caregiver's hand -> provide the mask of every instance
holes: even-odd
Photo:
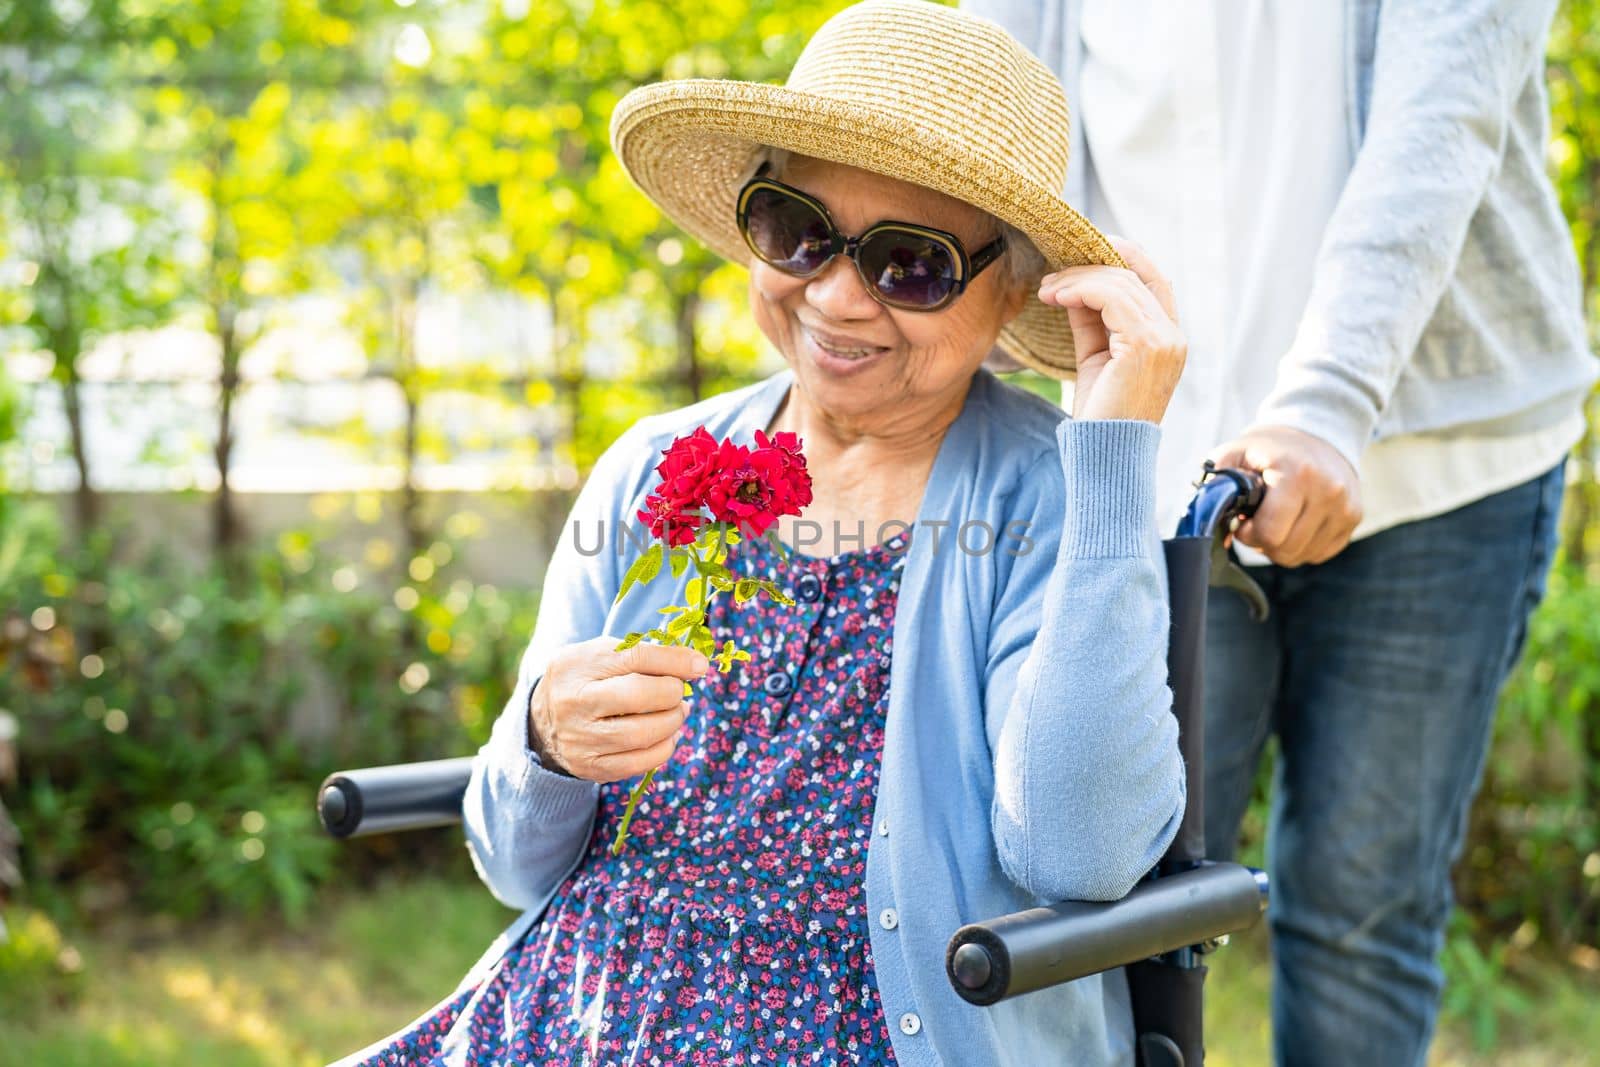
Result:
[[[1316,436],[1288,426],[1262,426],[1216,448],[1209,457],[1220,467],[1244,467],[1261,473],[1268,490],[1255,516],[1236,527],[1235,535],[1240,542],[1262,551],[1272,562],[1288,567],[1326,562],[1344,549],[1363,516],[1359,477],[1349,461],[1332,445]]]
[[[665,763],[672,755],[688,712],[683,683],[703,676],[709,666],[704,655],[687,648],[641,644],[618,653],[616,637],[604,636],[562,648],[553,655],[529,702],[529,742],[545,767],[571,776],[602,783],[636,777]]]
[[[1038,294],[1042,302],[1068,309],[1078,366],[1073,405],[1074,419],[1138,419],[1160,423],[1183,368],[1188,348],[1178,323],[1171,285],[1137,244],[1114,236],[1110,242],[1128,265],[1127,269],[1100,265],[1071,267],[1044,277]]]

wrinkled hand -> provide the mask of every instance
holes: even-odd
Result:
[[[1179,326],[1171,286],[1138,245],[1114,236],[1110,242],[1130,267],[1126,269],[1099,265],[1071,267],[1044,277],[1038,294],[1042,302],[1068,309],[1077,362],[1077,378],[1072,407],[1074,419],[1138,419],[1160,423],[1181,374],[1188,347]]]
[[[704,656],[686,647],[641,644],[619,652],[616,637],[604,636],[562,648],[553,655],[529,702],[529,742],[545,767],[575,777],[602,783],[633,778],[666,763],[673,753],[689,710],[683,683],[704,676],[709,664]]]
[[[1344,549],[1363,515],[1358,474],[1339,451],[1319,437],[1287,426],[1259,427],[1215,449],[1210,456],[1217,466],[1243,468],[1260,472],[1268,490],[1257,513],[1234,530],[1238,541],[1262,551],[1273,562],[1287,567],[1326,562]]]

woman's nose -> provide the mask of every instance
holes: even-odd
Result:
[[[806,301],[834,321],[868,318],[876,314],[878,305],[869,292],[855,264],[847,255],[837,255],[815,276],[806,283]]]

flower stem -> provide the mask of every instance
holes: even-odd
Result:
[[[642,796],[649,789],[658,768],[651,768],[632,790],[616,835],[610,848],[611,856],[619,855],[624,847],[633,815]],[[726,548],[726,524],[717,524],[718,538],[714,546],[705,546],[712,549],[711,562],[718,562]],[[699,606],[701,621],[706,617],[711,599],[715,594],[708,591]],[[691,628],[675,643],[687,646],[690,642]],[[705,557],[699,550],[701,546],[697,544],[689,550],[700,560],[705,561]]]
[[[644,792],[648,790],[658,768],[651,768],[630,793],[629,800],[610,850],[613,856],[621,854],[635,809]]]
[[[647,771],[627,797],[627,808],[622,809],[622,822],[616,828],[616,837],[611,838],[611,855],[621,856],[623,847],[627,842],[627,827],[634,822],[634,810],[656,777],[659,765]],[[728,523],[714,523],[718,541],[712,542],[708,533],[690,547],[690,552],[702,563],[721,563],[728,553]],[[705,622],[710,613],[710,603],[717,593],[713,592],[708,579],[698,605],[685,605],[699,608],[699,622]],[[694,627],[690,627],[671,644],[689,646],[693,640]],[[690,690],[686,682],[682,691],[687,697]]]

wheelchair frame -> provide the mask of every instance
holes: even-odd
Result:
[[[1063,902],[968,924],[953,933],[946,952],[946,973],[955,991],[972,1004],[985,1005],[1117,967],[1126,967],[1134,1013],[1139,1067],[1201,1067],[1203,1060],[1203,988],[1206,956],[1234,933],[1252,926],[1266,908],[1270,889],[1265,873],[1234,864],[1207,861],[1204,832],[1203,664],[1206,598],[1210,586],[1230,587],[1248,599],[1257,620],[1266,617],[1266,597],[1238,564],[1225,542],[1234,519],[1254,513],[1265,491],[1256,473],[1215,468],[1209,463],[1176,535],[1164,543],[1171,608],[1168,669],[1186,774],[1188,804],[1178,834],[1162,860],[1130,894],[1113,903]],[[337,772],[318,788],[318,814],[328,834],[340,838],[458,824],[473,759],[465,757]]]

